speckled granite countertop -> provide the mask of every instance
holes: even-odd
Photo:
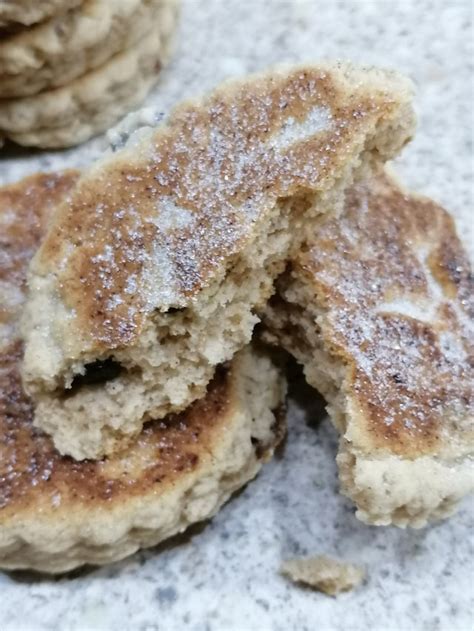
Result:
[[[298,396],[289,403],[289,437],[283,456],[268,464],[258,479],[225,507],[212,522],[180,540],[111,566],[55,580],[24,574],[0,574],[0,627],[1,631],[101,629],[167,631],[178,629],[221,631],[351,629],[452,631],[473,629],[474,580],[473,543],[474,505],[468,500],[453,519],[420,531],[368,528],[355,519],[351,504],[338,494],[335,462],[336,436],[327,421],[307,423],[322,414]],[[455,214],[460,232],[472,253],[474,249],[472,155],[473,128],[472,107],[473,87],[472,2],[412,0],[293,1],[185,0],[176,55],[148,103],[165,110],[181,98],[200,93],[227,76],[255,70],[274,62],[334,58],[345,58],[394,67],[408,73],[418,85],[417,106],[420,117],[418,135],[397,166],[407,185],[437,199]],[[289,584],[277,574],[281,560],[289,556],[325,553],[367,565],[369,581],[360,589],[336,600]],[[86,164],[104,151],[105,139],[98,139],[68,152],[43,153],[18,150],[0,153],[0,184],[34,171]]]

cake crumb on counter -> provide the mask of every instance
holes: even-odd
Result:
[[[322,555],[305,558],[295,558],[284,561],[280,569],[280,573],[296,583],[311,587],[328,595],[332,596],[336,596],[342,592],[349,591],[359,586],[364,580],[366,576],[366,572],[364,568],[353,564],[347,563]]]

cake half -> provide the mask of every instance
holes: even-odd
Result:
[[[309,243],[293,260],[277,283],[278,293],[269,304],[265,319],[267,340],[283,345],[303,365],[306,379],[327,398],[329,415],[341,436],[337,459],[342,492],[355,502],[358,517],[368,524],[422,527],[430,520],[448,516],[461,498],[474,489],[474,283],[469,260],[457,236],[453,220],[445,210],[429,199],[408,193],[383,171],[350,189],[342,216],[337,220],[322,221]]]

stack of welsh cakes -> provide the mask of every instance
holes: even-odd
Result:
[[[7,138],[21,145],[53,148],[75,145],[105,130],[142,101],[157,79],[159,71],[168,58],[171,40],[177,19],[177,0],[50,0],[40,3],[23,0],[0,4],[0,140]]]

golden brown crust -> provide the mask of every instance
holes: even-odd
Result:
[[[281,438],[281,420],[273,413],[284,397],[284,381],[269,360],[244,350],[229,364],[218,367],[205,396],[183,412],[147,424],[138,438],[126,449],[110,458],[77,462],[58,453],[49,437],[33,426],[34,406],[23,390],[19,371],[23,350],[16,326],[24,298],[27,265],[46,227],[54,205],[72,190],[78,176],[77,172],[67,171],[54,175],[37,175],[0,190],[0,286],[6,298],[0,322],[0,568],[28,568],[56,572],[71,569],[85,563],[106,563],[132,553],[140,547],[152,545],[186,528],[189,524],[212,516],[231,494],[255,475]]]
[[[26,271],[25,267],[38,247],[40,237],[45,233],[47,224],[54,208],[72,188],[79,176],[79,171],[69,170],[54,174],[35,174],[17,183],[0,188],[0,251],[2,255],[0,269],[0,282],[8,283],[19,290],[24,290]],[[0,323],[5,322],[11,318],[11,309],[7,300],[0,303]]]
[[[469,263],[448,213],[429,199],[406,193],[393,179],[380,172],[350,190],[343,213],[338,220],[323,220],[314,232],[310,247],[300,254],[278,282],[278,298],[271,300],[265,317],[268,341],[280,343],[303,364],[307,381],[322,392],[328,401],[328,413],[341,436],[337,459],[342,492],[354,501],[359,519],[369,524],[423,527],[428,521],[450,516],[460,499],[474,491],[473,463],[474,427],[474,283]]]
[[[323,224],[312,248],[299,258],[294,274],[303,273],[328,312],[322,327],[325,343],[334,357],[350,368],[347,386],[358,419],[358,439],[367,449],[378,448],[409,457],[436,453],[451,431],[472,435],[472,423],[461,423],[474,413],[474,398],[472,387],[474,380],[474,283],[468,259],[456,234],[452,218],[430,199],[407,195],[386,177],[380,176],[378,180],[356,187],[350,192],[343,218]]]
[[[347,69],[329,71],[308,67],[235,84],[217,91],[206,101],[181,106],[142,146],[118,156],[94,169],[80,181],[69,202],[63,205],[35,263],[34,270],[39,275],[55,272],[57,286],[64,304],[74,315],[74,323],[91,349],[115,348],[132,343],[139,335],[146,316],[153,310],[184,306],[242,246],[252,232],[252,225],[262,218],[277,198],[293,195],[298,191],[319,189],[335,175],[353,149],[380,120],[389,120],[401,105],[384,85],[377,85],[370,93],[365,85],[352,81],[350,92],[343,78]],[[163,277],[148,291],[142,275],[158,266]],[[138,288],[131,292],[130,285],[135,279]],[[165,213],[170,215],[170,222],[163,219]]]
[[[207,460],[215,440],[232,409],[233,397],[227,369],[221,368],[209,386],[207,395],[182,414],[168,416],[163,420],[150,423],[145,427],[138,441],[125,451],[110,459],[74,462],[71,458],[61,456],[54,448],[50,439],[32,426],[33,406],[22,390],[18,368],[22,352],[19,341],[0,356],[0,522],[18,518],[23,511],[29,516],[33,505],[44,515],[57,513],[58,502],[66,515],[68,508],[112,506],[134,497],[154,492],[162,493],[171,488],[179,477],[197,467],[203,454]]]
[[[233,400],[228,368],[220,367],[209,387],[207,396],[182,413],[147,425],[137,441],[126,452],[108,460],[75,462],[70,458],[61,456],[54,448],[50,439],[32,426],[34,409],[32,403],[23,391],[19,371],[22,354],[22,342],[12,334],[10,343],[0,349],[0,521],[19,515],[22,510],[30,511],[32,505],[45,504],[44,510],[55,510],[54,498],[60,495],[62,509],[67,510],[67,504],[89,506],[122,501],[124,497],[143,494],[153,490],[163,492],[164,486],[171,486],[177,477],[197,466],[202,454],[208,455],[212,450],[212,442],[231,411]],[[79,172],[73,170],[55,174],[37,174],[0,190],[0,224],[3,228],[0,243],[3,254],[0,269],[0,280],[25,291],[26,267],[46,229],[46,225],[55,205],[71,191],[79,176]],[[18,307],[17,303],[13,308],[3,311],[0,322],[17,320]],[[145,457],[151,463],[144,469],[140,466]],[[139,475],[133,478],[134,467]]]
[[[7,278],[12,271],[10,266],[20,257],[31,256],[38,247],[39,240],[46,230],[46,223],[52,215],[52,210],[72,188],[79,176],[79,171],[69,170],[58,173],[45,174],[39,173],[26,178],[19,182],[0,188],[0,218],[2,229],[0,234],[2,251],[13,253],[10,260],[6,259],[7,267],[3,263],[0,272],[2,278]],[[23,278],[25,273],[23,267],[18,267],[19,272]]]

